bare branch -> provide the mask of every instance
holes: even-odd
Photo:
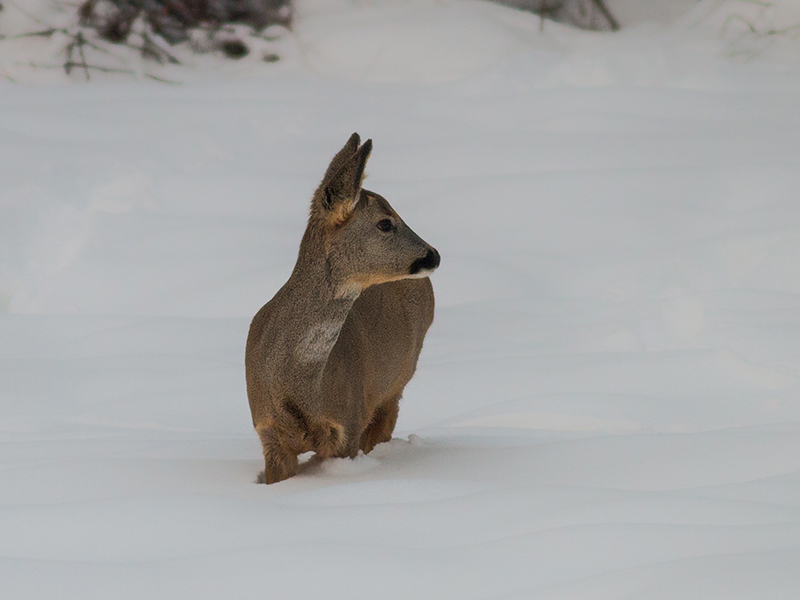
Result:
[[[592,2],[597,8],[608,22],[610,26],[612,31],[616,31],[620,29],[620,25],[605,4],[604,0],[592,0]]]

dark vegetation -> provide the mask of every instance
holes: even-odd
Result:
[[[289,26],[291,22],[291,11],[290,0],[86,0],[79,8],[80,25],[95,29],[102,38],[110,42],[120,43],[126,41],[135,23],[140,19],[148,25],[154,33],[171,45],[189,40],[191,30],[219,28],[227,24],[246,24],[259,31],[271,25]],[[241,54],[241,46],[232,55]]]
[[[170,46],[187,42],[193,51],[202,53],[215,52],[232,59],[239,59],[250,54],[256,37],[270,42],[273,38],[263,32],[269,27],[275,25],[292,28],[292,0],[79,0],[77,5],[68,0],[58,1],[69,11],[76,11],[76,25],[68,28],[54,28],[30,15],[42,28],[13,37],[58,37],[65,40],[63,65],[30,64],[38,68],[63,68],[69,76],[75,70],[88,80],[92,71],[134,74],[129,68],[113,61],[110,50],[113,45],[126,46],[135,50],[144,58],[159,63],[181,64]],[[546,19],[563,22],[583,29],[602,30],[616,30],[620,26],[602,0],[491,0],[517,9],[535,13]],[[280,56],[268,51],[261,56],[265,62],[276,62]],[[22,12],[27,14],[22,3],[17,0],[8,0]]]
[[[620,25],[603,0],[494,0],[495,2],[523,10],[535,13],[547,19],[566,23],[582,29],[597,30],[609,30],[614,31],[619,29]]]
[[[114,43],[126,43],[136,23],[141,21],[152,35],[161,38],[170,45],[190,40],[192,31],[203,31],[207,42],[201,50],[218,49],[230,58],[237,59],[250,53],[246,43],[239,38],[227,36],[215,42],[214,34],[226,25],[237,24],[249,25],[256,33],[272,25],[290,26],[292,14],[290,0],[85,0],[78,9],[79,21],[83,27],[94,29],[101,39]],[[154,58],[143,51],[144,56]]]
[[[231,24],[246,24],[258,32],[271,25],[290,26],[292,17],[291,0],[85,0],[78,9],[80,24],[95,30],[102,39],[114,43],[126,43],[136,22],[144,22],[151,33],[171,45],[190,40],[192,30],[214,31]],[[538,14],[543,17],[568,23],[581,28],[599,30],[617,30],[619,25],[602,0],[495,0],[499,3]],[[248,53],[247,45],[242,40],[228,38],[218,43],[217,48],[230,58],[240,58]]]

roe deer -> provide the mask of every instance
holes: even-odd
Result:
[[[434,294],[428,275],[439,266],[440,253],[415,234],[402,220],[383,197],[360,187],[372,145],[371,139],[362,144],[355,133],[333,159],[312,199],[310,215],[294,270],[286,283],[252,320],[246,347],[246,382],[253,422],[263,447],[266,483],[278,482],[297,474],[299,453],[314,451],[319,458],[356,456],[359,450],[368,453],[379,443],[390,440],[398,415],[398,404],[404,388],[414,373],[425,335],[434,317]]]

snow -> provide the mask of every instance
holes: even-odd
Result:
[[[209,57],[167,74],[189,81],[180,86],[99,76],[88,85],[13,67],[26,84],[0,84],[0,598],[408,598],[794,600],[800,588],[800,155],[800,78],[796,40],[731,39],[720,32],[729,3],[702,3],[669,25],[661,14],[613,35],[578,32],[480,2],[300,1],[295,31],[275,43],[285,52],[279,63],[220,66]],[[442,253],[442,267],[432,276],[438,311],[401,409],[395,439],[354,460],[305,461],[298,476],[276,485],[255,485],[262,462],[246,399],[242,358],[249,319],[289,276],[304,227],[308,201],[331,157],[354,130],[375,140],[366,186],[386,196],[406,222]],[[4,40],[2,65],[17,61]],[[419,37],[411,50],[402,43],[408,30]]]

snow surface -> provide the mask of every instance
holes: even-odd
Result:
[[[672,26],[644,23],[610,36],[576,32],[494,5],[471,2],[310,2],[300,3],[295,31],[281,43],[297,51],[275,65],[241,63],[237,70],[184,67],[189,85],[102,80],[58,86],[0,85],[0,598],[315,598],[796,600],[800,595],[800,292],[800,68],[790,38],[735,58],[718,22],[701,28],[696,10]],[[401,410],[395,439],[354,460],[306,461],[299,476],[272,486],[253,484],[262,462],[244,390],[243,351],[249,319],[289,276],[303,229],[309,199],[331,156],[354,130],[376,141],[366,186],[385,195],[409,224],[442,253],[442,266],[433,276],[438,312]],[[408,50],[400,41],[407,31],[418,31],[420,43]]]

